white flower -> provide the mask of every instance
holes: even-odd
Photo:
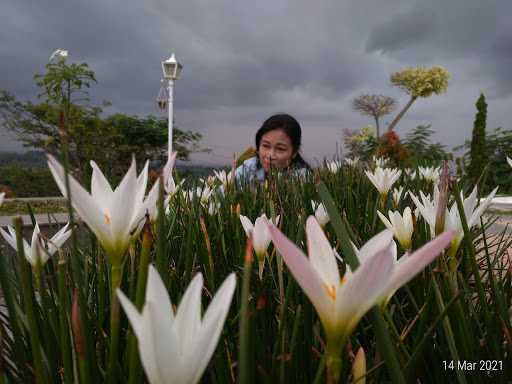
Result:
[[[350,166],[354,167],[358,164],[359,160],[359,157],[355,156],[354,155],[353,159],[349,158],[345,158],[344,161]]]
[[[340,169],[342,165],[341,162],[337,161],[330,161],[332,162],[327,162],[326,165],[327,169],[332,173],[337,173],[339,169]]]
[[[399,211],[389,211],[388,214],[389,220],[379,211],[377,211],[378,216],[388,229],[393,231],[394,235],[402,247],[406,250],[411,249],[411,240],[414,229],[413,224],[411,210],[409,207],[406,207],[404,211],[402,216]]]
[[[209,215],[213,215],[217,213],[219,210],[221,205],[220,202],[216,202],[210,201],[208,205],[208,213]]]
[[[512,159],[510,159],[507,155],[507,163],[510,164],[508,165],[512,167]]]
[[[477,208],[477,186],[475,186],[471,194],[465,199],[461,191],[461,198],[463,202],[464,210],[464,214],[466,218],[468,226],[468,229],[470,229],[479,223],[479,219],[491,203],[497,191],[498,187],[497,187],[482,201]],[[446,212],[445,221],[445,230],[451,229],[455,231],[456,235],[452,243],[454,250],[457,250],[462,240],[464,233],[460,216],[456,203],[454,202],[451,208]]]
[[[477,208],[477,187],[475,186],[471,194],[465,200],[461,191],[461,199],[463,200],[464,212],[470,230],[478,221],[480,217],[490,204],[497,191],[497,186]],[[432,201],[429,196],[426,196],[420,191],[422,203],[411,192],[410,195],[413,201],[421,213],[421,215],[429,225],[431,237],[435,237],[435,224],[437,209],[439,202],[439,192],[437,188],[434,188],[434,197]],[[456,203],[454,201],[450,209],[446,208],[444,227],[446,230],[451,229],[455,231],[456,235],[453,241],[453,246],[456,251],[464,235],[459,213]]]
[[[420,166],[418,170],[419,170],[419,174],[422,175],[420,176],[429,182],[437,183],[440,177],[441,169],[438,167],[422,167]]]
[[[375,164],[376,167],[379,168],[384,168],[386,164],[388,161],[388,159],[383,157],[379,157],[373,156],[373,158],[372,159]]]
[[[230,274],[225,280],[213,298],[206,312],[201,317],[201,294],[203,286],[203,279],[201,273],[197,274],[189,285],[175,313],[173,309],[167,290],[155,268],[150,264],[148,274],[145,303],[141,313],[137,309],[123,293],[118,289],[117,294],[137,338],[141,361],[150,384],[193,384],[198,383],[218,343],[231,303],[236,284],[235,273]]]
[[[270,234],[267,227],[267,222],[268,220],[265,214],[264,214],[257,218],[254,224],[254,226],[250,219],[243,215],[239,216],[242,225],[246,233],[247,237],[252,237],[253,247],[257,257],[259,265],[259,276],[262,277],[265,258],[267,254],[267,250],[271,240]],[[280,217],[279,214],[275,219],[270,221],[275,225],[278,225]]]
[[[401,171],[397,169],[384,169],[378,166],[373,173],[369,171],[365,171],[366,175],[372,183],[377,189],[381,195],[387,195],[389,191],[393,185],[399,178],[401,174]]]
[[[191,202],[196,198],[199,199],[200,203],[204,206],[206,207],[213,192],[214,191],[207,186],[202,187],[204,188],[198,187],[197,186],[195,190],[183,191],[184,198]]]
[[[318,203],[312,200],[311,201],[311,205],[314,212],[314,214],[318,222],[322,228],[328,223],[330,219],[323,203]]]
[[[69,174],[69,183],[71,195],[71,203],[81,218],[94,233],[109,256],[113,265],[120,265],[132,237],[136,231],[142,228],[141,224],[147,211],[151,212],[156,204],[159,181],[154,184],[146,200],[144,198],[147,184],[148,162],[139,176],[137,178],[135,158],[133,159],[129,169],[118,186],[113,190],[109,183],[95,162],[91,161],[93,170],[91,182],[91,194],[86,190]],[[51,172],[62,194],[67,198],[67,193],[65,185],[65,172],[60,163],[52,156],[48,154],[48,164]]]
[[[409,194],[423,218],[429,226],[430,232],[432,239],[435,235],[435,225],[438,203],[439,205],[439,189],[434,185],[434,197],[432,200],[429,195],[425,195],[421,190],[420,193],[421,203],[419,200],[411,191]],[[418,217],[420,215],[415,215]]]
[[[68,55],[68,51],[66,50],[56,49],[52,54],[49,59],[49,61],[53,61],[51,60],[57,57],[58,58],[66,58]]]
[[[67,230],[69,223],[60,229],[52,238],[47,241],[40,234],[40,230],[37,221],[33,231],[31,243],[30,246],[27,241],[23,238],[23,246],[25,257],[30,264],[35,268],[39,259],[42,267],[47,261],[64,243],[71,236],[71,230]],[[14,228],[10,226],[7,226],[8,233],[0,228],[0,233],[6,241],[13,249],[18,250],[17,245],[16,232]]]
[[[398,187],[400,188],[394,188],[393,191],[393,200],[396,207],[398,207],[399,204],[402,198],[403,195],[404,197],[407,193],[406,191],[405,195],[403,192],[404,190],[403,186]]]
[[[228,174],[225,170],[218,171],[216,170],[212,171],[214,172],[215,178],[219,180],[223,186],[225,188],[233,182],[234,178],[234,174],[231,170]]]

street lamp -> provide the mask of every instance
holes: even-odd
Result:
[[[170,58],[162,62],[162,67],[164,78],[168,80],[168,157],[170,158],[172,151],[172,144],[173,122],[173,95],[174,81],[179,78],[182,69],[182,65],[176,61],[174,53],[173,52]]]

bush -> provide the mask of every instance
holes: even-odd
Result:
[[[45,168],[28,167],[24,168],[17,165],[8,165],[6,166],[0,166],[0,185],[4,186],[12,191],[12,197],[35,197],[58,196],[62,196],[49,170]]]

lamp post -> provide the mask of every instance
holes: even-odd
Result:
[[[162,68],[164,77],[168,82],[168,158],[170,158],[172,151],[173,127],[173,94],[174,82],[180,75],[182,69],[182,65],[176,61],[174,53],[173,52],[170,58],[162,62]]]

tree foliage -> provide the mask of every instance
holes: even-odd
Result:
[[[499,127],[493,130],[492,133],[486,135],[485,142],[486,144],[485,149],[488,160],[484,176],[480,180],[480,188],[482,194],[487,193],[497,186],[499,186],[498,193],[503,194],[507,194],[512,193],[512,171],[506,160],[507,156],[512,157],[512,130]],[[459,161],[459,174],[463,177],[468,175],[467,169],[471,160],[471,141],[468,140],[462,145],[453,149],[458,150],[465,149],[465,152]]]
[[[364,94],[359,96],[354,99],[352,105],[353,109],[359,112],[363,115],[372,116],[375,120],[377,132],[377,137],[380,137],[380,131],[379,118],[392,112],[396,105],[396,100],[391,97],[381,95],[369,94]]]
[[[430,97],[433,93],[438,94],[446,92],[448,85],[448,81],[450,76],[447,70],[440,66],[433,66],[430,68],[421,67],[409,68],[393,73],[390,78],[392,85],[399,87],[412,97],[416,98],[421,97],[425,98]]]
[[[344,145],[347,151],[349,157],[357,157],[363,160],[368,160],[373,155],[374,155],[379,143],[372,126],[365,126],[358,130],[346,129],[343,130],[343,135]]]
[[[448,86],[448,81],[450,76],[447,70],[439,66],[433,66],[429,68],[420,67],[413,68],[407,68],[398,72],[393,73],[390,78],[392,85],[399,87],[407,93],[410,97],[409,101],[393,120],[388,127],[388,131],[393,130],[397,124],[418,97],[424,98],[429,97],[433,94],[440,94],[446,91]]]
[[[58,62],[46,64],[46,74],[34,76],[41,91],[40,96],[46,100],[40,103],[22,102],[6,91],[0,90],[0,117],[5,127],[15,132],[24,146],[43,150],[59,156],[65,141],[69,151],[71,168],[77,177],[82,177],[89,160],[93,159],[114,178],[124,172],[129,165],[133,154],[139,160],[149,159],[162,162],[166,159],[168,122],[166,118],[151,116],[140,117],[117,114],[105,117],[103,109],[90,104],[87,90],[92,82],[96,81],[94,74],[85,63],[67,65],[64,58],[60,58]],[[208,150],[199,147],[201,134],[174,128],[173,135],[173,148],[178,151],[178,159],[187,160],[191,152]]]
[[[482,173],[488,161],[488,152],[486,149],[486,126],[487,106],[484,95],[482,92],[476,103],[477,112],[474,123],[472,134],[470,153],[470,162],[468,170],[468,177],[475,183]]]
[[[435,143],[431,142],[431,137],[434,132],[430,125],[419,125],[411,131],[409,131],[405,138],[404,143],[408,150],[409,156],[408,161],[411,166],[437,164],[441,161],[447,159],[451,156],[447,151],[445,146],[439,142]]]

